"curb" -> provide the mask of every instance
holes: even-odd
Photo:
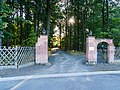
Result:
[[[89,76],[98,75],[103,75],[116,74],[120,74],[120,71],[100,71],[96,72],[86,72],[72,73],[66,73],[58,74],[54,74],[40,75],[30,75],[22,76],[12,77],[8,77],[2,78],[1,76],[0,81],[6,81],[19,80],[23,80],[29,77],[32,77],[29,79],[36,79],[40,78],[38,79],[51,78],[59,78],[57,77],[61,78],[70,77],[85,76]]]

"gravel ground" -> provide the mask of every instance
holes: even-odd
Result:
[[[10,69],[0,70],[0,76],[2,77],[6,77],[21,76],[28,75],[43,74],[50,74],[65,73],[69,73],[82,72],[80,73],[84,72],[91,71],[91,72],[94,71],[110,71],[115,70],[113,71],[120,70],[120,64],[111,64],[103,63],[99,63],[96,65],[86,65],[85,63],[86,59],[85,61],[85,55],[72,55],[67,53],[63,51],[57,50],[56,49],[52,51],[52,54],[49,58],[49,62],[52,64],[48,66],[42,65],[36,65],[22,68],[18,69]]]

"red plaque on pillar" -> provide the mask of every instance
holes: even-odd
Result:
[[[39,64],[44,64],[48,63],[48,36],[46,35],[42,35],[38,38],[38,42],[36,44],[36,63]]]

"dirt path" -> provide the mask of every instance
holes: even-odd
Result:
[[[67,53],[63,51],[57,50],[58,51],[53,51],[53,53],[51,57],[50,56],[50,60],[49,60],[52,65],[51,68],[52,71],[53,69],[58,72],[77,72],[84,71],[88,71],[86,67],[85,69],[85,66],[83,64],[85,61],[85,55],[80,55],[82,56],[78,55],[72,55]]]

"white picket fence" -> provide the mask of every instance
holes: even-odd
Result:
[[[11,47],[5,48],[7,47],[1,47],[0,50],[0,66],[14,66],[18,68],[21,64],[22,65],[32,62],[36,61],[35,60],[35,57],[34,59],[35,55],[35,48],[33,47]]]

